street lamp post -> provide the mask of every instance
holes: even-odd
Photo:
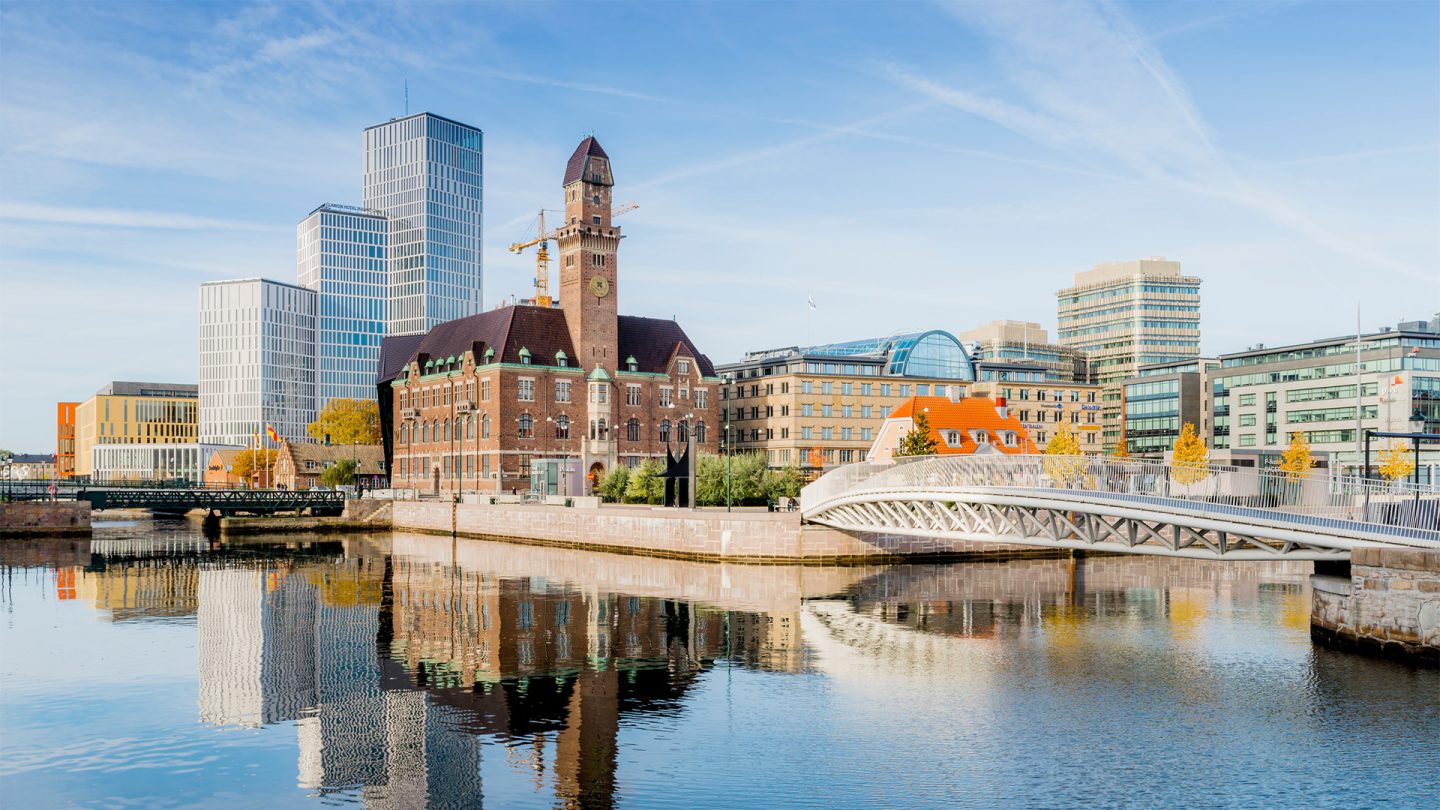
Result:
[[[733,409],[730,401],[733,397],[733,385],[735,378],[732,373],[723,378],[727,387],[726,404],[726,419],[725,430],[726,452],[726,509],[729,513],[732,509],[731,461],[733,454],[731,427],[731,416]]]

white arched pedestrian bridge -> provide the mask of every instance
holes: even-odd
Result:
[[[802,519],[842,530],[1032,546],[1224,560],[1347,560],[1352,549],[1373,546],[1440,550],[1440,492],[1434,488],[1325,475],[1324,471],[1292,476],[1280,471],[1213,465],[1188,466],[1108,456],[929,456],[883,464],[859,463],[836,468],[801,490]]]

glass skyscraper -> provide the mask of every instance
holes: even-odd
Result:
[[[387,332],[392,335],[423,333],[440,323],[480,312],[482,297],[482,132],[476,128],[428,113],[419,113],[365,129],[363,206],[390,217]]]
[[[297,268],[299,285],[317,292],[316,369],[316,408],[321,408],[333,397],[374,400],[380,343],[387,330],[388,286],[386,260],[389,220],[378,211],[328,204],[317,208],[297,226]]]

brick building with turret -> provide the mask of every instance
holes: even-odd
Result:
[[[585,480],[585,492],[609,470],[664,458],[667,446],[678,454],[692,430],[699,447],[714,452],[718,445],[716,412],[720,382],[712,365],[675,321],[618,315],[618,248],[623,234],[611,222],[613,177],[608,156],[592,136],[583,140],[568,161],[564,178],[565,222],[554,234],[559,250],[559,299],[555,306],[510,305],[438,325],[426,334],[386,337],[382,344],[378,380],[386,459],[393,487],[445,493],[529,491],[532,463],[559,460]]]

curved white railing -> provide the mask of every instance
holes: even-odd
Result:
[[[1293,476],[1282,471],[1215,465],[1189,465],[1108,457],[1026,455],[1018,456],[932,456],[900,459],[890,464],[858,463],[833,469],[803,489],[800,496],[802,516],[812,519],[839,499],[862,495],[948,492],[956,490],[1065,491],[1067,495],[1135,504],[1140,503],[1347,534],[1376,534],[1419,541],[1405,544],[1440,548],[1440,491],[1431,486],[1386,482],[1312,472]]]

